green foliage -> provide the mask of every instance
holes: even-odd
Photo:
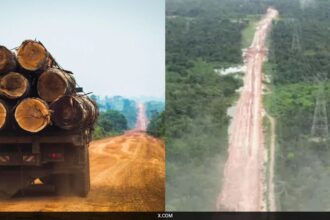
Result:
[[[329,148],[330,140],[316,142],[311,135],[311,130],[316,99],[319,89],[317,85],[301,83],[295,84],[287,84],[279,86],[274,86],[272,94],[266,96],[265,101],[267,109],[277,120],[276,134],[277,142],[277,153],[276,164],[277,168],[276,183],[281,211],[288,211],[298,210],[302,211],[311,210],[317,211],[326,210],[330,204],[328,199],[330,195],[325,185],[315,190],[315,180],[323,181],[329,181],[330,177],[328,169],[329,165],[328,159],[330,155]],[[330,97],[330,82],[325,87],[324,91],[328,101]],[[330,109],[330,102],[327,102],[327,109]],[[311,198],[315,203],[309,202]],[[328,118],[330,117],[329,111]]]
[[[241,41],[242,48],[248,48],[251,44],[254,36],[255,30],[257,23],[260,19],[260,16],[252,15],[248,16],[247,15],[247,20],[248,24],[246,26],[242,31],[242,43]]]
[[[167,33],[166,46],[166,109],[165,113],[166,121],[166,158],[167,168],[166,203],[167,209],[180,211],[185,210],[214,210],[216,197],[220,188],[221,176],[221,166],[224,161],[227,144],[227,131],[229,119],[225,113],[235,98],[235,91],[242,83],[232,76],[220,76],[213,71],[216,67],[236,64],[241,62],[241,47],[240,43],[242,39],[241,32],[248,22],[241,16],[223,16],[220,11],[213,10],[213,6],[219,9],[222,3],[212,1],[168,1],[166,35]],[[219,10],[228,12],[226,7]],[[231,5],[230,1],[225,1]]]
[[[203,61],[195,61],[193,67],[187,71],[187,76],[180,76],[179,74],[171,72],[167,72],[167,100],[166,111],[167,117],[166,121],[170,123],[167,127],[167,133],[169,137],[180,137],[187,132],[189,123],[192,120],[198,119],[200,117],[205,118],[205,115],[211,118],[213,124],[218,125],[222,125],[224,122],[227,123],[226,109],[232,100],[229,98],[235,94],[235,89],[241,84],[231,76],[221,77],[215,74],[211,65]],[[202,125],[209,126],[201,121]]]
[[[127,121],[124,115],[117,111],[111,110],[109,110],[105,112],[101,112],[99,116],[94,130],[93,137],[95,139],[100,139],[104,137],[110,136],[114,136],[120,134],[128,128],[127,125]]]
[[[136,121],[137,117],[137,113],[136,102],[133,100],[125,98],[121,96],[115,96],[111,97],[107,96],[104,97],[93,95],[92,94],[91,98],[96,101],[97,104],[101,113],[102,112],[109,110],[119,111],[120,112],[126,117],[128,125],[128,128],[134,128]]]
[[[107,136],[106,132],[104,130],[101,126],[96,125],[93,132],[93,138],[94,140],[101,139]]]
[[[153,118],[154,114],[157,114],[164,111],[165,109],[165,104],[164,102],[156,101],[149,101],[145,103],[144,104],[147,117],[149,120]]]
[[[225,152],[227,144],[227,132],[228,118],[226,114],[226,110],[230,104],[235,93],[234,92],[239,85],[239,81],[230,76],[222,77],[214,73],[212,66],[204,61],[199,60],[191,63],[193,63],[193,67],[187,70],[185,75],[167,71],[166,133],[167,159],[167,164],[174,169],[167,169],[167,202],[168,206],[175,210],[194,210],[197,206],[199,210],[213,210],[214,206],[215,196],[219,187],[219,175],[214,176],[215,171],[218,175],[220,170],[209,170],[208,168],[214,167],[220,153]],[[209,179],[205,178],[209,174]]]
[[[319,211],[330,210],[330,194],[328,187],[330,180],[329,160],[330,154],[330,140],[321,140],[311,136],[311,131],[316,100],[321,85],[316,79],[317,73],[324,72],[328,74],[327,78],[322,80],[324,87],[324,96],[327,101],[328,119],[330,118],[330,84],[328,80],[330,76],[330,67],[329,63],[330,51],[329,27],[330,23],[329,15],[330,1],[318,0],[313,7],[309,7],[302,10],[298,1],[290,1],[278,0],[276,4],[282,17],[274,26],[271,35],[270,62],[265,69],[270,75],[273,83],[272,88],[272,93],[267,95],[265,99],[267,109],[277,120],[276,134],[277,148],[276,169],[276,178],[275,182],[279,209],[283,211]],[[298,35],[301,46],[301,51],[292,49],[293,25],[290,18],[294,18],[300,27]]]
[[[317,73],[324,72],[328,74],[328,79],[330,76],[330,65],[328,61],[330,58],[330,40],[328,37],[330,33],[330,29],[327,28],[329,24],[323,22],[309,21],[301,23],[301,33],[298,35],[301,47],[301,52],[292,49],[293,28],[293,24],[282,18],[274,27],[272,34],[272,47],[271,49],[274,54],[272,58],[276,58],[276,65],[275,67],[276,75],[274,75],[274,83],[277,84],[294,83],[306,80],[313,80]]]
[[[178,18],[167,18],[166,45],[166,56],[167,68],[169,71],[180,72],[184,72],[185,69],[192,67],[192,63],[188,61],[200,58],[210,62],[233,63],[241,63],[241,45],[236,43],[241,41],[241,30],[246,26],[246,21],[241,20],[237,22],[230,21],[229,19],[216,19],[213,17],[204,17],[197,19],[193,18],[176,17]]]
[[[148,134],[152,135],[156,137],[164,137],[165,135],[165,113],[164,111],[159,114],[157,111],[154,111],[152,116],[149,118],[151,118],[149,122],[147,130]]]
[[[137,118],[137,113],[136,102],[128,99],[124,99],[123,102],[123,108],[121,112],[125,117],[127,120],[127,124],[128,128],[134,128]]]
[[[204,17],[206,16],[211,17],[234,18],[239,18],[244,16],[247,14],[262,14],[266,9],[269,5],[269,1],[251,0],[247,1],[237,0],[166,0],[166,15],[171,16],[176,16],[200,17]]]

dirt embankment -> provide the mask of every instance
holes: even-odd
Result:
[[[163,141],[159,140],[141,132],[131,132],[120,136],[92,142],[90,148],[91,191],[87,198],[81,198],[74,196],[65,196],[61,197],[53,196],[44,196],[16,198],[0,202],[0,211],[160,211],[164,210],[165,192],[165,147]]]

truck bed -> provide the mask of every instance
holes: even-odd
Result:
[[[38,145],[42,143],[66,143],[71,144],[76,146],[80,146],[85,143],[90,141],[90,133],[91,133],[90,129],[66,131],[67,130],[53,129],[47,129],[39,133],[34,134],[19,130],[13,131],[0,131],[0,144],[26,144],[30,143],[34,145]]]
[[[35,165],[39,166],[50,161],[62,161],[66,158],[67,161],[73,161],[75,160],[85,162],[84,155],[85,149],[91,139],[91,129],[82,129],[69,131],[57,129],[46,129],[44,131],[34,134],[20,130],[10,131],[0,131],[0,167],[6,166]],[[62,154],[61,159],[48,158],[51,153],[56,154]]]

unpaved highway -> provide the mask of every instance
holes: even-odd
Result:
[[[217,210],[244,211],[260,211],[265,210],[264,188],[264,150],[262,120],[262,65],[265,58],[266,44],[267,33],[271,26],[272,20],[276,17],[278,13],[275,9],[269,8],[266,14],[258,24],[256,30],[252,44],[246,51],[245,56],[245,63],[247,70],[244,79],[244,86],[242,90],[237,104],[237,108],[232,122],[231,133],[229,139],[228,158],[225,165],[223,187],[218,199],[217,204]]]
[[[135,131],[146,131],[148,123],[147,115],[146,114],[145,107],[143,103],[138,103],[137,106],[137,112],[138,112],[136,124],[134,130]]]
[[[164,211],[165,177],[165,149],[163,141],[149,136],[142,132],[129,132],[120,136],[92,142],[90,146],[91,186],[91,191],[87,198],[82,198],[74,196],[49,196],[25,197],[0,201],[0,211]]]

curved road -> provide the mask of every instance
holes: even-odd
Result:
[[[92,142],[90,148],[91,190],[87,198],[80,198],[72,195],[60,197],[54,196],[46,196],[15,198],[0,202],[0,211],[163,211],[165,206],[164,202],[165,188],[165,147],[163,141],[159,140],[141,132],[130,132],[120,136]]]

